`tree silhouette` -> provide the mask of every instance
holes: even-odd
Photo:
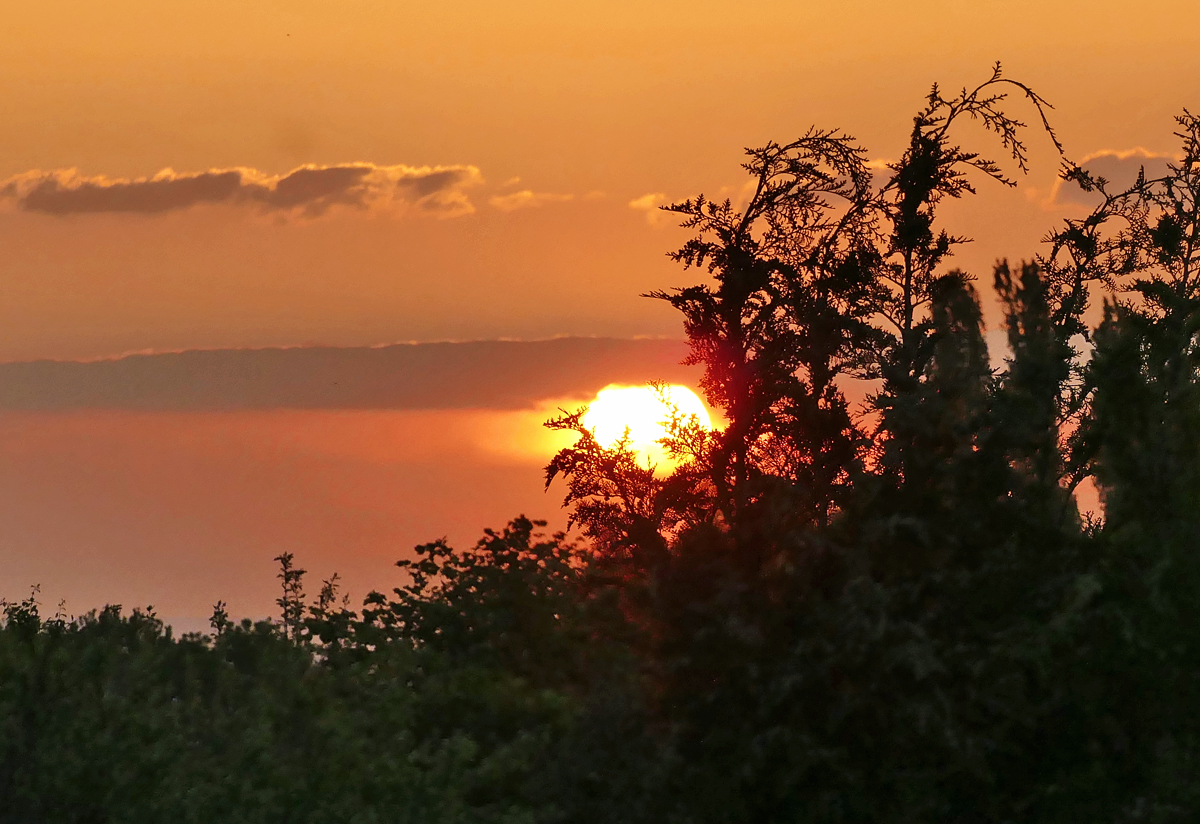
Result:
[[[553,420],[549,426],[576,430],[581,440],[559,454],[547,469],[547,482],[565,474],[574,518],[606,546],[652,544],[643,533],[651,527],[667,542],[684,525],[707,523],[733,524],[768,498],[787,497],[783,507],[796,524],[827,526],[868,459],[903,476],[914,426],[905,416],[925,414],[906,400],[927,377],[935,347],[934,296],[970,278],[937,271],[954,247],[965,240],[937,227],[937,209],[942,200],[974,193],[970,171],[1015,186],[997,163],[955,143],[952,130],[962,119],[977,120],[996,135],[1022,173],[1028,168],[1021,123],[1005,112],[1008,90],[1015,89],[1030,101],[1056,148],[1062,150],[1044,115],[1049,105],[1026,85],[1004,77],[998,63],[985,83],[947,99],[935,85],[914,121],[908,149],[878,188],[864,148],[843,132],[813,129],[796,141],[747,150],[745,168],[755,185],[746,205],[697,197],[664,207],[696,234],[671,256],[686,267],[704,268],[714,282],[650,295],[680,309],[691,349],[688,362],[705,368],[699,383],[709,403],[725,415],[726,427],[705,437],[679,426],[666,442],[684,462],[669,479],[654,478],[632,462],[590,440],[579,415]],[[874,429],[850,408],[841,381],[854,378],[883,379],[873,404],[886,423]]]
[[[1200,340],[1200,121],[1185,111],[1178,120],[1183,159],[1121,191],[1069,162],[1062,181],[1100,194],[1095,210],[1065,220],[1031,261],[996,263],[990,281],[1001,306],[1009,353],[997,369],[985,344],[980,280],[950,265],[958,238],[940,225],[940,204],[972,193],[975,179],[1014,182],[999,165],[957,143],[957,124],[977,119],[1024,172],[1023,126],[1010,115],[1005,93],[1020,92],[1057,148],[1040,96],[995,71],[981,85],[947,98],[935,87],[914,120],[906,153],[884,170],[842,131],[811,130],[798,140],[747,152],[754,187],[744,203],[696,198],[668,206],[694,234],[673,258],[710,276],[701,284],[651,296],[679,308],[706,396],[728,423],[712,433],[677,410],[668,410],[669,473],[638,461],[627,438],[607,448],[585,427],[582,409],[549,422],[579,436],[546,467],[547,484],[562,477],[578,542],[521,516],[463,551],[436,540],[398,564],[407,580],[352,609],[332,576],[310,602],[293,555],[280,553],[278,620],[234,622],[218,601],[208,635],[175,636],[150,609],[42,617],[36,596],[0,604],[0,821],[674,822],[967,823],[1191,822],[1200,808]],[[1102,493],[1103,516],[1080,517],[1073,493],[1089,478]],[[848,380],[874,381],[867,404],[854,409],[843,394]],[[1101,299],[1105,317],[1093,329],[1088,305]]]

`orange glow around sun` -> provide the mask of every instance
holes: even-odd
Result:
[[[666,427],[673,406],[684,417],[693,415],[702,427],[712,429],[712,423],[708,411],[701,399],[689,388],[679,385],[664,386],[661,395],[651,386],[635,386],[629,387],[613,385],[600,391],[583,418],[584,425],[593,431],[597,441],[603,446],[611,448],[628,432],[630,447],[642,460],[657,465],[670,467],[675,464],[659,441],[668,435]]]

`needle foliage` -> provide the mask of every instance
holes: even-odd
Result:
[[[1098,205],[1053,229],[1031,261],[999,261],[985,277],[954,267],[953,250],[965,240],[943,225],[941,206],[991,186],[1012,186],[1028,166],[1027,140],[1045,140],[1061,153],[1043,98],[996,68],[978,85],[950,95],[935,86],[915,118],[902,157],[882,167],[846,132],[814,128],[795,141],[748,150],[744,167],[751,184],[743,201],[691,198],[666,207],[691,234],[672,259],[698,273],[698,284],[649,295],[679,310],[705,397],[726,423],[715,432],[676,412],[668,417],[670,473],[645,466],[623,441],[606,447],[585,427],[582,409],[548,423],[579,436],[547,466],[547,484],[562,483],[578,541],[522,517],[463,552],[436,541],[401,563],[409,583],[352,609],[331,579],[309,600],[291,554],[281,554],[279,620],[235,623],[219,603],[208,634],[176,638],[152,613],[111,607],[79,618],[43,617],[35,598],[6,604],[0,636],[0,821],[461,822],[808,822],[824,824],[1188,822],[1200,815],[1200,243],[1200,120],[1186,111],[1177,119],[1180,155],[1163,176],[1121,189],[1066,161],[1063,182],[1092,192]],[[986,346],[983,305],[991,292],[1008,342],[1002,364]],[[1103,510],[1080,512],[1079,491],[1095,488]]]

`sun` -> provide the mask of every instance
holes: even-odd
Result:
[[[598,443],[611,449],[628,430],[630,447],[643,462],[669,467],[675,465],[659,441],[667,435],[666,424],[674,406],[684,418],[693,414],[702,428],[711,429],[712,425],[708,411],[701,399],[689,388],[679,385],[662,386],[661,393],[650,386],[628,386],[610,385],[599,392],[582,420],[584,426],[593,431]]]

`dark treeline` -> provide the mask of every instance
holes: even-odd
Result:
[[[211,635],[174,638],[153,615],[110,608],[79,619],[41,617],[34,600],[8,604],[0,642],[0,819],[7,821],[458,822],[1193,822],[1200,803],[1200,118],[1178,117],[1181,156],[1163,176],[1120,189],[1067,162],[1063,178],[1097,195],[1096,209],[1053,230],[1033,261],[998,264],[987,281],[1003,309],[1009,357],[994,370],[984,341],[979,280],[949,265],[960,238],[941,228],[939,206],[1026,170],[1026,127],[1013,116],[1014,101],[1057,148],[1040,96],[997,71],[979,87],[946,97],[936,86],[916,117],[905,153],[881,175],[850,135],[813,129],[795,142],[750,150],[745,167],[757,186],[745,205],[697,198],[670,206],[693,236],[673,257],[705,273],[702,284],[654,296],[679,308],[706,396],[728,423],[713,433],[676,414],[668,444],[678,468],[652,473],[622,444],[605,449],[571,413],[549,424],[580,436],[547,467],[548,482],[563,480],[580,542],[543,534],[523,517],[464,552],[436,543],[419,548],[408,585],[351,609],[330,581],[309,601],[290,555],[281,556],[280,620],[233,623],[218,604]],[[1006,159],[998,163],[959,143],[962,125],[983,125]],[[1104,516],[1080,515],[1074,492],[1085,482],[1099,489]],[[875,387],[861,408],[842,393],[852,379]]]

